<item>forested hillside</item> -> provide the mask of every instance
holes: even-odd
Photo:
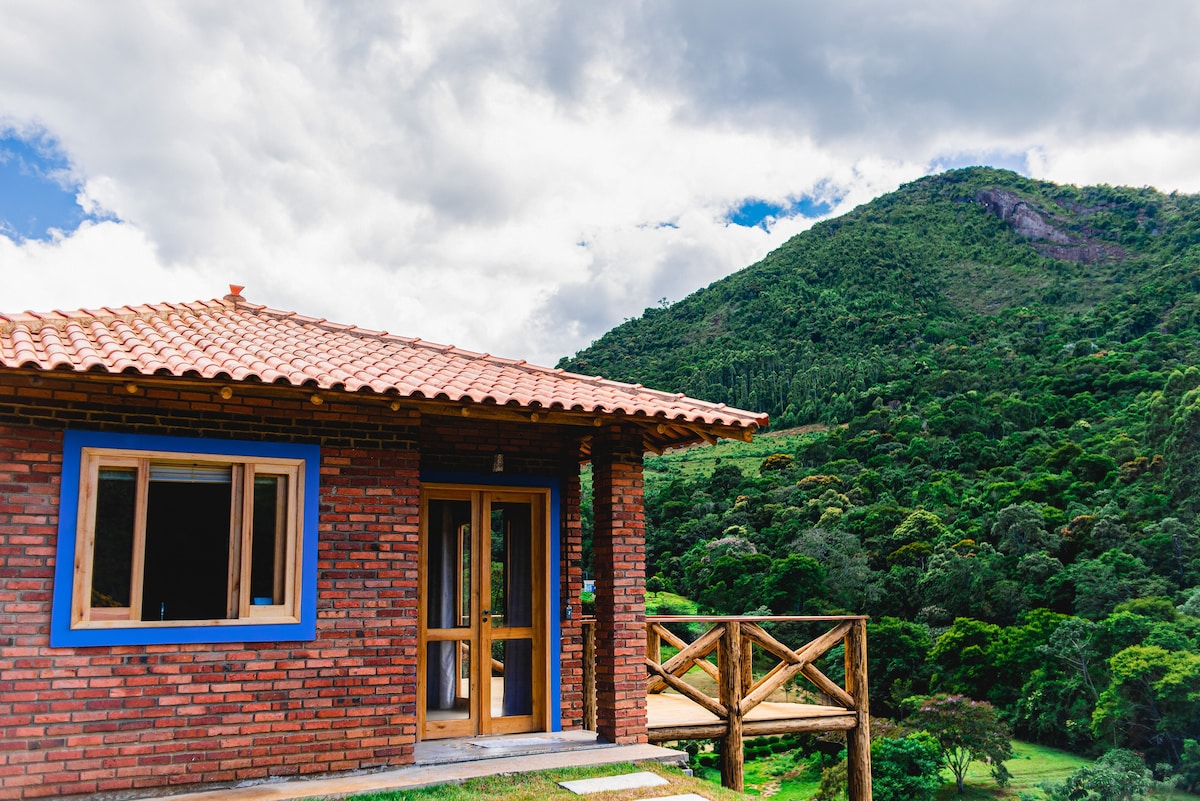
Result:
[[[648,461],[648,574],[652,588],[672,589],[717,612],[870,613],[871,692],[874,711],[900,718],[904,697],[956,692],[995,704],[1019,737],[1095,754],[1117,746],[1135,749],[1158,774],[1200,788],[1200,545],[1196,519],[1200,485],[1200,198],[1141,189],[1058,186],[991,169],[967,169],[925,178],[794,238],[765,259],[676,303],[625,323],[561,366],[770,412],[777,430],[806,425],[806,434],[765,439],[761,458],[710,460],[710,469],[684,471],[688,458],[671,454]]]

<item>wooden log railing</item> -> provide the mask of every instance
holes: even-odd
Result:
[[[672,690],[713,715],[716,722],[694,723],[650,722],[649,739],[654,742],[695,739],[720,739],[722,784],[732,789],[743,791],[744,737],[803,732],[846,731],[850,801],[871,801],[868,687],[867,682],[866,617],[859,616],[692,617],[680,616],[646,617],[646,688],[649,696]],[[800,676],[818,693],[823,704],[786,704],[748,721],[748,714]],[[762,627],[764,623],[793,622],[829,626],[825,632],[793,650]],[[595,720],[594,646],[591,626],[584,625],[584,726]],[[845,686],[841,686],[818,668],[816,662],[838,644],[843,644],[845,657]],[[668,628],[672,624],[705,625],[708,629],[689,643]],[[755,649],[772,655],[776,663],[756,679],[753,662]],[[716,683],[716,698],[688,680],[689,672]],[[676,651],[664,662],[662,655],[664,643]],[[716,665],[710,659],[715,651]]]

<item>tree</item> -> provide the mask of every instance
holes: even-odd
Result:
[[[1146,753],[1156,761],[1178,765],[1185,739],[1200,739],[1200,654],[1167,650],[1158,646],[1135,645],[1120,651],[1110,661],[1111,683],[1100,695],[1093,718],[1093,725],[1098,739],[1109,733],[1116,744],[1130,746]]]
[[[800,533],[789,548],[789,552],[811,558],[821,565],[824,574],[825,594],[834,605],[843,609],[853,610],[861,607],[862,602],[875,600],[876,588],[869,584],[871,573],[866,554],[857,536],[850,532],[838,529],[810,528]]]
[[[1065,662],[1080,679],[1094,700],[1099,696],[1092,674],[1092,667],[1097,655],[1093,642],[1099,629],[1097,624],[1081,618],[1072,617],[1063,620],[1050,637],[1048,643],[1038,649],[1042,653],[1053,656]]]
[[[1099,758],[1091,765],[1080,768],[1061,783],[1047,782],[1039,785],[1052,801],[1137,801],[1144,798],[1150,784],[1150,774],[1141,758],[1133,752],[1123,749],[1112,749]]]
[[[874,801],[932,801],[941,783],[940,773],[941,759],[939,743],[927,732],[919,732],[900,739],[884,738],[874,740],[871,745],[871,759]]]
[[[1055,553],[1061,545],[1061,536],[1056,532],[1046,531],[1043,512],[1035,503],[1011,504],[1000,510],[991,531],[991,535],[999,550],[1004,553],[1015,553],[1020,556],[1037,551],[1045,551],[1051,554]]]
[[[1002,786],[1008,782],[1009,774],[1003,763],[1012,756],[1011,735],[1008,727],[1000,718],[991,704],[959,695],[938,694],[934,696],[909,698],[906,703],[911,709],[906,721],[911,727],[929,732],[938,742],[943,765],[954,774],[959,795],[964,792],[964,778],[971,761],[982,761],[990,765],[993,778]]]
[[[783,614],[810,609],[818,605],[824,599],[824,568],[815,560],[801,554],[792,553],[783,559],[773,561],[762,592],[766,603],[775,614]]]
[[[936,668],[932,683],[934,689],[966,694],[975,697],[984,697],[997,682],[998,676],[993,649],[999,638],[1000,626],[970,618],[960,617],[939,637],[929,655],[929,660]]]
[[[868,665],[873,716],[881,715],[890,716],[899,714],[898,705],[902,699],[928,691],[929,673],[930,669],[927,658],[933,643],[927,626],[894,617],[884,616],[867,623],[868,641]]]

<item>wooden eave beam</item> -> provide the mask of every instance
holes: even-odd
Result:
[[[217,395],[222,388],[231,388],[235,396],[252,397],[290,397],[300,400],[310,400],[317,395],[327,402],[341,402],[371,406],[379,405],[394,412],[406,411],[435,416],[520,423],[533,423],[596,429],[615,423],[628,423],[641,427],[647,450],[660,453],[670,448],[702,442],[714,444],[719,438],[750,442],[755,428],[729,425],[713,425],[654,417],[577,410],[571,411],[398,397],[394,395],[290,385],[239,381],[228,378],[198,378],[194,377],[58,370],[27,368],[7,368],[14,374],[51,380],[73,380],[108,385],[135,384],[140,387],[211,392]]]

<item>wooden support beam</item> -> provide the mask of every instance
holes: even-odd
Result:
[[[748,695],[741,699],[739,711],[741,715],[746,715],[797,674],[801,673],[807,665],[803,663],[783,667],[778,671],[774,673],[771,679],[760,682]]]
[[[812,660],[824,654],[838,642],[843,640],[850,628],[850,622],[845,622],[807,644],[798,654],[794,652],[754,624],[743,624],[745,635],[788,663],[778,666],[752,689],[742,700],[739,710],[742,715],[746,714],[797,675],[801,673],[812,682],[824,693],[848,709],[854,709],[854,699],[812,664]]]
[[[726,718],[729,713],[727,706],[705,695],[699,690],[666,671],[659,665],[646,659],[647,668],[656,674],[671,687],[698,705],[720,718]]]
[[[796,733],[808,733],[830,731],[847,731],[855,728],[857,719],[854,713],[848,712],[844,715],[804,718],[796,718],[761,721],[744,721],[743,726],[743,737],[755,737]],[[682,740],[715,739],[723,738],[727,732],[727,724],[720,722],[714,723],[656,727],[649,730],[648,735],[650,742],[657,743]]]
[[[730,712],[721,751],[721,766],[722,786],[740,792],[744,790],[744,763],[743,718],[739,711],[742,693],[742,655],[740,623],[735,620],[725,623],[725,632],[719,643],[718,664],[721,676],[719,684],[720,701]]]
[[[743,636],[741,640],[742,653],[741,658],[740,695],[743,697],[749,692],[754,683],[753,676],[753,642],[749,639]]]
[[[661,666],[663,671],[677,677],[683,675],[696,663],[703,660],[716,648],[724,633],[726,624],[719,624],[707,632],[687,647],[683,649]]]
[[[845,621],[825,634],[813,640],[796,654],[800,662],[811,662],[828,651],[835,645],[842,641],[850,631],[853,621]]]
[[[651,638],[663,640],[680,651],[685,650],[690,646],[660,623],[647,623],[647,631],[648,645]],[[693,666],[699,667],[716,681],[719,675],[717,668],[705,658],[693,660],[691,664],[679,667],[672,667],[671,671],[674,676],[680,677],[687,673]],[[656,676],[650,676],[647,681],[647,692],[653,694],[659,693],[666,689],[667,685],[665,681]],[[661,645],[659,651],[659,657],[654,660],[661,663]],[[652,658],[647,650],[647,658]]]
[[[867,655],[866,620],[855,621],[846,640],[845,655],[845,668],[847,689],[853,697],[856,720],[855,728],[847,732],[848,801],[872,801],[872,784],[870,750],[870,722],[867,677]]]
[[[595,671],[596,667],[595,652],[595,621],[585,621],[581,627],[583,634],[583,689],[584,693],[583,704],[583,728],[588,731],[596,731],[597,705]]]
[[[856,703],[853,697],[825,675],[810,663],[803,666],[802,673],[825,694],[847,709],[854,709]]]
[[[800,660],[799,656],[790,648],[780,642],[755,623],[743,623],[743,630],[744,636],[756,642],[766,650],[779,658],[787,664],[797,664]]]
[[[646,639],[645,656],[648,662],[658,666],[661,662],[661,636],[654,628],[653,624],[648,624],[646,631]],[[659,691],[648,684],[647,688],[648,692],[654,692]],[[660,680],[656,683],[661,687],[665,689],[666,683]]]
[[[650,624],[658,635],[670,645],[681,651],[687,648],[688,644],[668,629],[663,625],[655,622]],[[702,669],[716,681],[719,676],[718,668],[706,659],[706,658],[694,660],[694,665]]]

